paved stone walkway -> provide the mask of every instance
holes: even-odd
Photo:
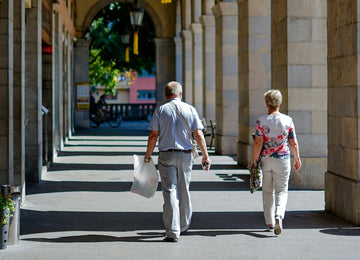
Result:
[[[20,243],[16,245],[8,245],[7,250],[0,250],[0,259],[12,260],[51,259],[219,259],[360,259],[360,229],[324,211],[324,191],[290,191],[286,218],[284,222],[284,232],[278,237],[266,231],[262,211],[261,192],[250,194],[247,170],[238,168],[235,160],[227,156],[210,155],[214,165],[210,172],[203,171],[198,163],[194,168],[191,188],[194,213],[191,227],[187,235],[181,237],[178,243],[162,243],[164,229],[161,218],[162,206],[161,190],[157,191],[154,198],[146,199],[129,191],[132,183],[133,174],[132,155],[137,154],[144,155],[147,137],[140,131],[134,132],[128,124],[121,129],[109,130],[92,135],[87,131],[73,137],[66,144],[60,155],[51,167],[44,175],[42,183],[27,186],[26,203],[22,206]]]

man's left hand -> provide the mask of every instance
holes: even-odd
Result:
[[[209,171],[211,166],[211,161],[207,159],[204,159],[203,157],[202,163],[202,167],[205,171]]]

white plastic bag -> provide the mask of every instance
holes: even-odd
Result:
[[[131,188],[131,192],[136,193],[143,196],[147,198],[152,198],[154,195],[158,186],[159,176],[153,161],[151,157],[150,162],[146,163],[143,156],[134,155],[134,180]]]

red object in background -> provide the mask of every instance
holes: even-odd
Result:
[[[142,103],[143,104],[155,104],[156,100],[155,99],[151,100],[138,99],[138,91],[155,91],[156,87],[155,77],[144,77],[138,76],[130,87],[129,94],[129,103],[132,104]]]
[[[42,47],[42,53],[47,54],[52,54],[52,47],[50,46],[46,47]]]

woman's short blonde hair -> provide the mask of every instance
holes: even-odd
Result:
[[[270,108],[274,109],[281,106],[282,100],[282,95],[280,91],[276,89],[273,89],[268,91],[264,94],[265,98],[265,102],[268,106]]]

